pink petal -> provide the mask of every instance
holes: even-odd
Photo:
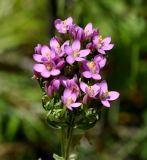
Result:
[[[102,49],[98,49],[98,52],[102,54],[106,54],[104,50]]]
[[[91,31],[92,29],[92,23],[88,23],[85,27],[84,31],[86,32],[87,31]]]
[[[55,76],[60,74],[60,70],[56,69],[52,69],[50,73],[51,75]]]
[[[81,50],[79,51],[80,57],[84,57],[88,55],[90,52],[90,50],[88,49],[83,49],[85,50]]]
[[[33,57],[33,59],[37,62],[42,62],[42,61],[41,58],[42,60],[42,55],[38,54],[34,54]]]
[[[74,59],[79,62],[86,60],[84,58],[78,57]]]
[[[118,92],[114,91],[110,91],[109,94],[109,99],[108,100],[112,101],[117,99],[118,98],[120,94]]]
[[[40,72],[41,72],[46,69],[45,65],[43,64],[35,64],[33,68],[35,70],[33,71]]]
[[[69,64],[73,64],[75,61],[75,60],[72,55],[68,55],[70,56],[67,56],[66,60]]]
[[[63,98],[66,102],[66,99],[70,96],[71,96],[72,91],[71,90],[66,88],[64,91],[63,96]]]
[[[111,50],[114,46],[114,44],[110,44],[102,47],[104,48],[102,49],[107,50]]]
[[[67,105],[67,107],[69,110],[73,110],[72,106],[71,105]]]
[[[108,91],[108,87],[106,81],[104,80],[100,83],[100,87],[103,92],[104,92]]]
[[[41,75],[45,78],[49,78],[50,76],[50,70],[49,72],[46,68],[45,70],[41,72]]]
[[[100,80],[101,78],[102,77],[98,74],[92,74],[92,78],[96,80]]]
[[[81,74],[86,78],[91,78],[92,74],[91,76],[91,72],[87,71],[85,71]]]
[[[57,46],[60,46],[58,42],[55,38],[52,38],[50,41],[50,47],[56,49],[57,49]]]
[[[80,41],[79,40],[75,40],[72,45],[72,49],[74,50],[78,50],[79,52],[80,48]]]
[[[70,106],[75,108],[80,106],[81,105],[83,104],[81,103],[74,103],[70,104]]]
[[[83,103],[86,104],[90,98],[89,97],[87,94],[83,97]]]
[[[94,92],[94,96],[96,96],[98,93],[100,89],[100,88],[99,84],[94,84],[93,87]]]
[[[68,17],[66,20],[66,24],[69,25],[71,25],[73,21],[72,17]]]
[[[110,105],[109,101],[105,100],[101,100],[102,104],[106,107],[110,107]]]
[[[86,87],[88,87],[88,86],[86,83],[82,82],[81,82],[80,85],[81,90],[86,93],[86,89],[85,91]]]
[[[71,47],[69,46],[65,46],[65,53],[69,54],[68,55],[73,53],[73,51]]]
[[[109,44],[111,41],[111,37],[107,37],[103,39],[102,42],[103,43]]]
[[[49,47],[44,45],[41,50],[41,54],[44,56],[46,56],[46,54],[50,54],[50,50]]]

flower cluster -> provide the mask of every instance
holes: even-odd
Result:
[[[100,73],[102,69],[106,64],[107,60],[106,57],[107,51],[111,50],[114,45],[110,43],[112,39],[109,37],[103,38],[99,33],[98,29],[94,28],[93,27],[92,23],[89,23],[83,28],[73,23],[72,16],[63,21],[59,19],[55,20],[55,27],[62,37],[63,38],[55,36],[51,39],[48,45],[42,45],[38,44],[35,48],[35,52],[33,57],[36,62],[33,67],[34,73],[38,79],[43,79],[43,88],[49,97],[54,98],[61,102],[61,108],[66,107],[70,110],[72,110],[75,108],[87,106],[91,104],[92,102],[96,103],[100,101],[105,107],[110,107],[109,101],[113,101],[119,97],[119,93],[115,91],[109,91],[108,88],[107,83],[102,77]]]

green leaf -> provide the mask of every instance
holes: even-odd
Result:
[[[66,160],[62,157],[61,157],[54,153],[53,156],[54,159],[57,160]]]

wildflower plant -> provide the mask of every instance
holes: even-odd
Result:
[[[107,83],[103,78],[101,74],[102,70],[105,66],[107,61],[107,52],[112,49],[114,45],[110,43],[111,41],[111,37],[107,37],[103,38],[99,33],[98,29],[93,27],[92,23],[87,24],[84,29],[77,25],[73,23],[72,16],[63,21],[59,19],[55,20],[54,24],[60,36],[56,36],[51,39],[48,45],[44,45],[38,44],[35,48],[35,52],[33,56],[35,63],[33,68],[34,72],[34,76],[33,77],[37,79],[43,92],[42,100],[42,104],[44,108],[48,111],[47,116],[47,121],[50,126],[57,128],[62,130],[62,144],[61,146],[62,150],[61,157],[54,155],[55,160],[68,160],[70,153],[70,146],[74,127],[75,128],[84,129],[88,129],[94,126],[99,119],[102,107],[110,107],[110,102],[117,99],[119,97],[119,93],[115,91],[109,91]]]

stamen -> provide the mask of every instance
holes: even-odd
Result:
[[[72,97],[71,96],[67,98],[66,104],[69,105],[72,103]]]
[[[93,86],[89,86],[89,94],[90,96],[94,96],[94,93]]]
[[[108,98],[109,96],[109,92],[107,91],[105,91],[103,95],[105,97],[103,98]]]
[[[75,59],[79,54],[78,50],[76,48],[74,51],[73,57],[74,56]]]

